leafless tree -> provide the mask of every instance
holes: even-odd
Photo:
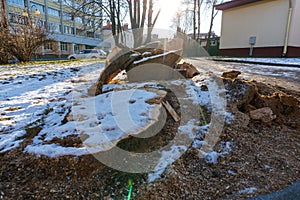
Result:
[[[133,31],[134,39],[134,47],[140,46],[143,42],[143,32],[147,21],[147,30],[146,43],[151,41],[151,34],[158,18],[160,13],[160,9],[156,14],[154,18],[153,17],[153,0],[126,0],[128,4],[129,8],[129,13],[131,25]]]
[[[21,62],[27,62],[31,60],[38,47],[39,47],[46,41],[53,41],[48,38],[48,32],[36,20],[31,20],[23,16],[17,16],[20,18],[14,23],[12,22],[8,24],[8,27],[0,26],[0,49],[1,53],[6,52],[10,55],[7,56],[13,56]],[[0,24],[4,23],[2,21]]]
[[[7,50],[6,47],[7,44],[5,39],[4,39],[9,33],[9,31],[6,27],[5,29],[3,24],[1,24],[0,27],[0,64],[4,64],[8,63],[9,59],[10,58],[12,57]]]
[[[210,45],[211,38],[213,25],[215,18],[218,14],[218,10],[215,9],[215,7],[216,5],[224,2],[224,0],[207,0],[206,3],[206,9],[211,11],[210,18],[210,24],[208,34],[206,46],[206,49],[207,51]]]
[[[182,31],[180,32],[187,33],[192,32],[193,34],[193,38],[196,39],[200,37],[200,17],[202,13],[201,12],[201,6],[204,1],[205,0],[183,0],[182,2],[182,6],[186,8],[184,10],[180,10],[178,11],[175,19],[173,20],[175,25]]]
[[[201,20],[200,22],[201,18],[201,6],[203,2],[203,0],[197,0],[197,9],[198,21],[197,19],[198,25],[197,24],[198,30],[197,28],[198,32],[197,36],[198,40],[200,37],[201,31],[200,33],[201,28],[200,24],[201,26]]]
[[[122,23],[127,14],[128,6],[126,0],[113,0],[115,1],[109,0],[74,0],[75,4],[68,0],[65,0],[68,6],[72,9],[72,13],[74,17],[82,18],[84,26],[83,28],[86,32],[87,26],[86,26],[87,22],[93,22],[93,32],[103,29],[103,21],[109,21],[111,30],[116,44],[117,46],[123,39],[122,35],[123,27]]]
[[[193,39],[196,39],[196,28],[197,30],[196,25],[196,20],[197,22],[196,16],[197,12],[196,14],[197,2],[197,0],[193,0]]]
[[[9,59],[10,55],[4,48],[5,42],[5,40],[3,39],[1,39],[1,35],[5,34],[3,33],[7,34],[8,28],[8,23],[6,11],[6,2],[5,0],[1,0],[0,11],[1,11],[0,20],[0,63],[3,64],[7,63]],[[3,36],[2,38],[4,38]]]

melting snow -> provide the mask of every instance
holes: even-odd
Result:
[[[104,85],[103,89],[107,93],[93,97],[88,97],[86,89],[96,81],[105,63],[70,63],[64,64],[33,66],[22,66],[14,67],[0,66],[0,120],[0,152],[5,152],[17,147],[26,137],[26,129],[30,127],[40,127],[41,131],[32,138],[32,143],[25,147],[24,151],[38,155],[46,155],[50,157],[65,155],[81,155],[110,149],[116,142],[130,134],[137,133],[158,120],[157,114],[162,105],[156,104],[151,105],[144,102],[158,95],[154,92],[138,89],[143,87],[162,88],[161,84],[152,82],[142,83],[134,83],[118,85]],[[221,100],[225,91],[213,79],[207,79],[200,81],[204,78],[199,76],[194,80],[184,80],[172,81],[172,84],[184,87],[187,95],[186,99],[190,100],[195,104],[207,107],[210,112],[222,117],[226,116],[230,118],[230,113],[227,113]],[[161,152],[161,157],[153,173],[149,174],[149,181],[155,180],[164,172],[166,163],[170,164],[180,157],[181,153],[186,151],[188,147],[174,144],[170,149]],[[192,120],[179,126],[179,134],[186,134],[197,131],[196,139],[192,145],[198,149],[207,142],[203,140],[204,135],[209,133],[209,124],[202,126],[195,125],[196,121]],[[74,136],[83,138],[84,145],[80,147],[66,147],[54,141]],[[226,143],[223,152],[202,152],[209,162],[216,163],[219,156],[223,156],[231,150]],[[209,88],[205,91],[200,88],[205,84]],[[118,112],[113,108],[116,106],[123,109]],[[122,117],[130,115],[131,119]],[[114,90],[112,93],[107,91]]]
[[[257,189],[256,187],[251,187],[247,188],[242,189],[244,190],[239,190],[238,193],[241,194],[250,194],[254,193]]]
[[[172,163],[181,156],[181,153],[186,151],[188,147],[184,146],[179,146],[173,145],[169,151],[162,151],[162,155],[159,160],[158,163],[155,168],[153,173],[149,173],[148,176],[148,182],[153,182],[155,179],[160,178],[161,174],[165,171],[166,165]]]
[[[240,58],[235,57],[231,58],[221,58],[221,60],[238,61],[256,62],[264,63],[269,64],[275,63],[276,64],[294,65],[299,65],[300,67],[300,58]]]
[[[143,59],[135,61],[134,62],[133,64],[136,64],[144,62],[151,59],[159,58],[159,57],[167,55],[172,53],[176,53],[178,51],[174,50],[173,51],[169,51],[162,54],[155,55],[148,57],[144,57]]]

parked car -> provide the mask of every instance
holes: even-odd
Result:
[[[81,59],[98,58],[105,58],[107,56],[106,52],[102,51],[104,50],[94,49],[87,49],[80,51],[79,54],[72,54],[68,56],[68,59]]]

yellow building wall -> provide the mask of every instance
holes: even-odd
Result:
[[[265,1],[243,6],[226,10],[223,11],[221,32],[221,36],[220,49],[235,48],[249,48],[249,36],[256,36],[256,42],[255,47],[278,46],[283,46],[284,44],[285,33],[287,21],[288,13],[288,0],[272,0],[268,1]]]
[[[300,45],[300,1],[298,0],[294,0],[293,3],[294,6],[293,11],[291,26],[290,32],[289,45],[290,46],[295,46],[299,47]]]

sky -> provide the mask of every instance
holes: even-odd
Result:
[[[156,28],[167,29],[172,25],[172,19],[176,14],[176,13],[182,6],[181,2],[183,1],[181,0],[159,0],[158,3],[157,7],[161,7],[161,12],[159,17],[157,21]],[[201,32],[208,32],[209,28],[209,23],[210,19],[209,17],[209,13],[202,10],[202,14],[201,19]],[[220,35],[221,31],[221,12],[219,12],[214,22],[213,31],[218,35]],[[202,8],[203,9],[204,5]]]

